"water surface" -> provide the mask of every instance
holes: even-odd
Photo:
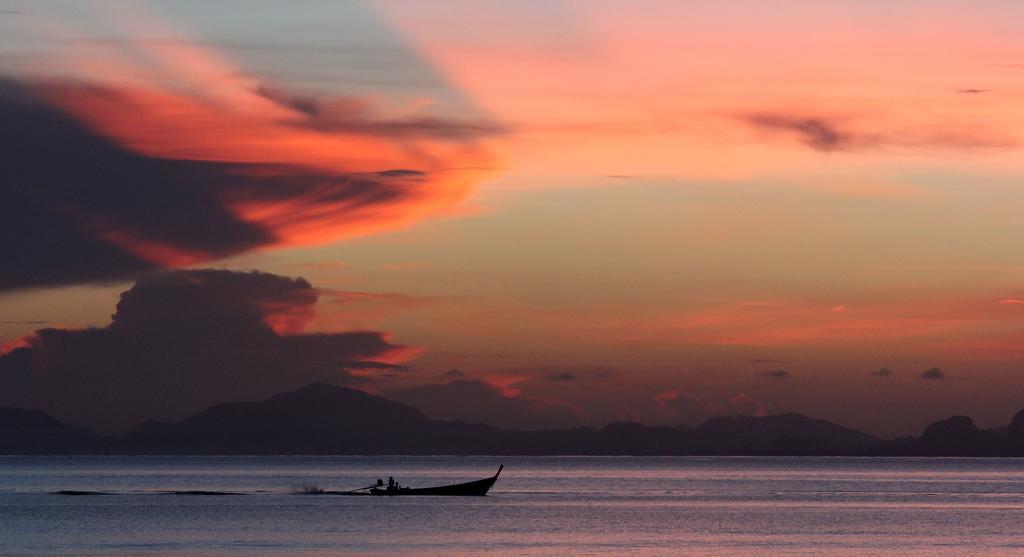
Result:
[[[931,459],[635,457],[298,457],[0,457],[0,553],[7,555],[269,555],[396,554],[620,555],[624,553],[656,555],[835,555],[902,554],[911,555],[1024,554],[1024,459]],[[404,485],[415,487],[460,482],[492,475],[500,462],[506,465],[501,477],[487,498],[410,497],[406,498],[315,496],[296,494],[302,484],[316,484],[327,489],[357,489],[391,473]],[[232,495],[175,495],[182,491],[228,492]],[[106,494],[73,496],[54,493],[63,489]]]

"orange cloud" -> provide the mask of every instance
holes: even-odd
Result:
[[[183,92],[153,87],[110,88],[99,78],[99,85],[44,81],[36,86],[51,101],[84,121],[97,132],[136,152],[150,157],[241,164],[240,173],[287,181],[290,176],[321,173],[325,178],[296,191],[273,194],[238,188],[223,192],[222,201],[242,220],[274,232],[280,242],[290,245],[320,243],[403,225],[461,202],[471,192],[471,186],[488,173],[493,160],[482,146],[465,139],[409,137],[309,129],[305,115],[246,90],[235,91],[239,105],[224,106],[220,93],[227,85],[214,83],[210,88]]]
[[[517,375],[495,374],[491,373],[482,378],[482,381],[499,391],[502,396],[512,398],[518,397],[521,391],[515,385],[531,378],[525,375]]]
[[[36,69],[22,64],[16,84],[4,89],[28,128],[49,124],[26,121],[32,117],[58,120],[38,105],[72,116],[78,126],[61,123],[64,139],[51,128],[44,135],[61,159],[60,149],[85,142],[83,133],[93,133],[95,148],[113,159],[60,177],[69,183],[46,183],[56,193],[51,210],[136,263],[123,265],[134,270],[156,267],[178,267],[263,247],[320,244],[403,226],[432,215],[454,211],[496,164],[487,138],[500,132],[499,127],[449,114],[429,114],[421,103],[401,109],[383,99],[318,96],[295,93],[251,74],[215,50],[175,36],[174,31],[140,14],[109,14],[132,32],[128,35],[170,37],[160,40],[129,39],[108,45],[77,44]],[[144,204],[145,211],[169,213],[140,224],[138,207],[89,206],[94,196],[63,192],[80,187],[76,179],[95,189],[116,181],[103,193],[124,203]],[[195,222],[196,227],[231,227],[230,235],[221,230],[174,230],[200,213],[217,212],[216,222]],[[27,162],[8,170],[10,181],[20,181],[35,170]],[[24,191],[26,205],[39,202]],[[145,183],[148,194],[131,193]],[[38,157],[42,148],[32,145],[32,153]]]
[[[197,250],[190,250],[175,246],[169,243],[148,239],[141,233],[133,231],[123,227],[102,223],[103,219],[93,218],[86,227],[92,229],[98,238],[141,260],[158,267],[181,267],[215,258],[212,254]]]
[[[38,336],[34,334],[30,334],[0,343],[0,357],[8,354],[19,348],[28,348],[33,346],[38,343]]]
[[[351,291],[328,289],[318,289],[321,299],[314,326],[315,330],[335,330],[341,328],[364,327],[372,325],[382,318],[396,311],[404,310],[430,302],[430,299],[410,296],[396,293],[382,293]]]

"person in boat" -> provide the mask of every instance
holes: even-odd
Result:
[[[389,493],[393,493],[397,490],[397,485],[393,477],[394,476],[389,476],[387,491]]]

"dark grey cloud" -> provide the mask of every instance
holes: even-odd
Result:
[[[47,99],[85,97],[130,110],[131,103],[119,103],[120,91],[66,82],[26,83],[0,75],[0,230],[0,247],[4,256],[0,290],[94,282],[129,280],[144,272],[213,260],[280,243],[280,226],[301,225],[304,218],[323,218],[322,208],[336,208],[338,223],[346,223],[345,215],[373,215],[415,206],[428,176],[418,169],[394,168],[362,173],[337,173],[295,165],[196,161],[144,156],[98,134]],[[358,121],[355,128],[378,126],[374,133],[393,136],[418,135],[417,127],[444,129],[444,122],[369,123]],[[243,218],[235,208],[240,204],[273,207],[294,207],[273,223],[257,223]]]
[[[475,423],[484,423],[508,429],[539,429],[558,428],[579,425],[579,417],[567,406],[550,401],[521,397],[503,396],[498,388],[478,380],[457,380],[448,383],[426,385],[405,389],[387,391],[383,394],[388,398],[414,406],[432,418],[442,420],[460,420]]]
[[[102,239],[104,234],[118,229],[186,252],[203,253],[208,259],[229,255],[275,242],[273,234],[241,220],[225,206],[222,196],[229,191],[242,194],[248,187],[268,191],[281,186],[299,190],[317,180],[312,177],[297,177],[297,183],[284,184],[280,178],[242,177],[244,166],[148,158],[129,152],[88,130],[72,118],[48,105],[31,91],[11,79],[0,79],[0,147],[4,154],[0,162],[0,244],[3,250],[5,272],[0,275],[0,289],[41,286],[120,279],[155,269],[158,265]]]
[[[769,359],[753,359],[748,361],[748,363],[757,364],[770,364],[781,363],[781,360]]]
[[[980,94],[990,92],[990,89],[980,89],[969,88],[965,89],[958,89],[957,92],[963,94]]]
[[[280,105],[289,107],[305,115],[305,119],[296,124],[301,126],[322,131],[335,131],[394,136],[421,136],[448,139],[462,139],[494,136],[505,132],[504,128],[492,122],[444,119],[423,117],[389,120],[382,120],[374,117],[367,104],[358,99],[340,99],[334,98],[327,100],[311,95],[305,95],[262,84],[256,92]]]
[[[779,113],[760,113],[743,116],[744,120],[754,127],[762,130],[787,132],[795,134],[804,144],[816,150],[829,151],[845,149],[858,142],[858,138],[839,129],[838,124],[823,117],[803,116]]]
[[[870,375],[877,378],[886,378],[891,376],[895,372],[886,367],[882,367],[877,370],[872,371]]]
[[[386,170],[375,173],[376,175],[384,177],[416,177],[426,175],[422,171],[410,169],[389,169],[391,170]]]
[[[453,379],[451,378],[460,379],[467,377],[466,373],[460,370],[456,369],[450,369],[441,375],[441,377],[446,378]]]
[[[775,380],[785,380],[790,378],[790,373],[782,369],[778,369],[774,370],[760,370],[755,372],[757,376],[764,378]]]
[[[739,114],[737,118],[748,126],[765,133],[792,137],[809,148],[823,152],[868,150],[892,147],[914,149],[949,150],[1002,149],[1015,148],[1019,143],[1018,139],[999,134],[978,126],[949,126],[941,122],[928,126],[903,129],[865,130],[866,125],[855,125],[852,118],[778,111]]]
[[[939,368],[931,368],[924,371],[921,375],[921,379],[932,380],[941,380],[947,378],[946,374]]]
[[[548,365],[539,364],[527,367],[514,367],[494,369],[489,371],[505,374],[520,375],[557,381],[602,379],[606,379],[616,374],[620,370],[604,366],[584,366]]]
[[[304,323],[310,319],[319,293],[307,281],[258,272],[246,273],[211,270],[170,271],[142,278],[121,296],[109,327],[78,330],[51,328],[38,330],[27,346],[0,357],[0,405],[40,408],[66,422],[114,432],[133,427],[145,419],[177,420],[221,401],[258,400],[317,381],[340,384],[364,381],[367,371],[395,371],[397,367],[377,360],[397,348],[376,332],[298,334]],[[362,370],[357,376],[347,372],[356,369]]]

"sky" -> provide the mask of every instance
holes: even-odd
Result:
[[[317,380],[343,384],[415,405],[433,417],[524,428],[599,426],[615,421],[693,425],[717,415],[799,412],[886,436],[917,434],[927,423],[956,414],[970,415],[983,427],[1003,425],[1024,405],[1024,254],[1018,247],[1024,224],[1024,41],[1018,32],[1024,5],[1010,1],[568,1],[372,0],[331,2],[32,2],[0,1],[0,244],[0,404],[42,408],[62,420],[108,432],[127,431],[145,419],[178,420],[219,401],[258,399]]]

